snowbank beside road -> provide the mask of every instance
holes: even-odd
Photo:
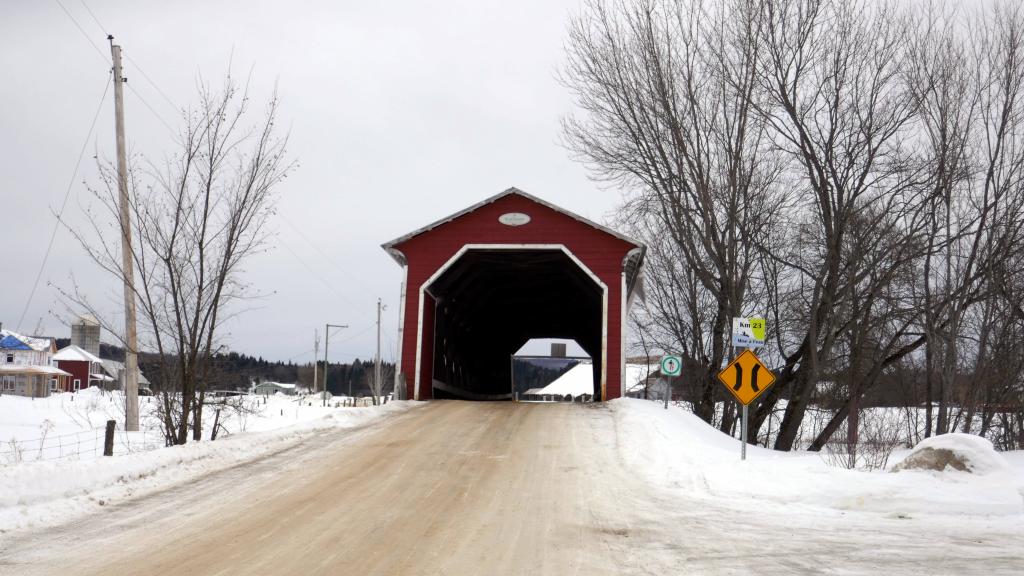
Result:
[[[321,409],[326,413],[321,417],[268,431],[238,433],[213,442],[207,441],[112,457],[81,460],[66,459],[10,464],[0,470],[0,532],[58,524],[110,503],[153,492],[286,449],[320,431],[361,427],[386,416],[405,411],[421,404],[413,402],[392,402],[379,407]]]
[[[1024,471],[1017,467],[1000,467],[983,476],[961,472],[934,472],[906,471],[897,474],[851,470],[829,466],[818,453],[801,452],[783,453],[748,445],[747,461],[740,461],[740,442],[712,428],[691,413],[675,406],[666,411],[660,404],[636,399],[620,399],[611,402],[619,432],[621,455],[627,465],[662,487],[700,497],[723,498],[750,507],[809,507],[839,511],[865,511],[900,517],[928,514],[963,515],[1024,515]]]
[[[1013,471],[1004,457],[997,453],[990,441],[975,435],[960,433],[949,433],[928,438],[918,443],[904,460],[893,467],[893,471],[908,469],[933,469],[942,471],[956,469],[976,474],[986,474]]]

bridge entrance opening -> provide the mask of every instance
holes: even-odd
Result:
[[[434,301],[433,334],[424,333],[423,338],[433,337],[433,397],[490,400],[513,399],[513,364],[509,359],[532,338],[555,338],[575,340],[591,359],[595,381],[599,382],[603,358],[606,287],[564,249],[488,249],[468,249],[424,289]],[[600,386],[595,386],[595,399],[600,399]]]
[[[531,339],[511,357],[513,398],[521,402],[585,402],[593,399],[595,389],[599,387],[600,374],[596,374],[593,368],[592,358],[574,341],[550,339]]]

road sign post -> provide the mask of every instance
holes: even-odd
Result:
[[[748,434],[748,405],[744,404],[742,407],[741,436],[742,436],[741,443],[741,460],[745,460],[746,456],[746,450]]]
[[[667,410],[672,388],[672,377],[678,376],[681,372],[681,359],[677,356],[667,355],[662,357],[660,365],[660,369],[663,376],[666,376],[666,387],[664,403],[664,408]]]
[[[775,377],[753,352],[747,349],[739,355],[717,375],[719,380],[742,406],[741,434],[742,438],[741,459],[745,460],[748,431],[748,405],[757,398],[774,383]]]

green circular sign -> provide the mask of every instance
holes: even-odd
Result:
[[[662,374],[666,376],[678,376],[681,371],[681,359],[677,356],[664,356],[661,360],[660,366]]]

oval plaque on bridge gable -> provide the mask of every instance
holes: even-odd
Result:
[[[500,223],[510,226],[520,226],[529,223],[531,220],[530,216],[526,214],[517,212],[513,212],[502,214],[498,219]]]

